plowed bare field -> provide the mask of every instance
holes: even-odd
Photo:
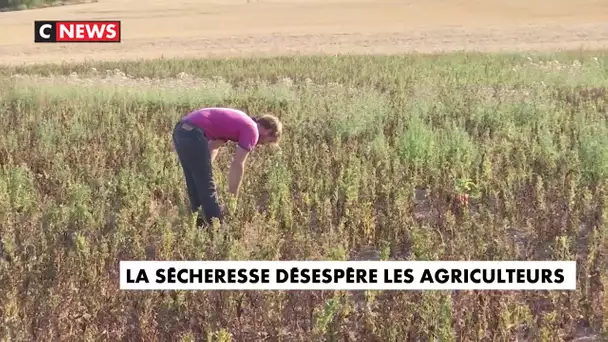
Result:
[[[242,0],[101,0],[96,3],[14,12],[0,13],[0,64],[27,63],[167,57],[210,57],[231,56],[346,53],[370,53],[377,54],[411,52],[470,51],[502,51],[582,49],[608,48],[608,1],[602,0],[378,0],[298,0],[252,1]],[[33,20],[76,20],[122,20],[122,44],[34,44],[33,39]]]

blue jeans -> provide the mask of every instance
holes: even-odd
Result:
[[[204,132],[200,128],[185,122],[181,121],[176,124],[173,133],[173,139],[176,151],[185,176],[188,195],[192,212],[199,212],[201,207],[206,218],[206,223],[210,223],[212,218],[222,219],[220,206],[218,202],[215,184],[213,179],[211,159],[207,139]],[[202,225],[200,217],[196,224]]]

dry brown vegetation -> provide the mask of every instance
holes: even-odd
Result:
[[[595,49],[608,47],[608,2],[600,0],[464,0],[454,1],[432,0],[251,0],[180,0],[176,1],[166,0],[101,0],[96,3],[0,14],[0,56],[2,63],[70,62],[88,60],[114,60],[128,58],[254,56],[342,53],[382,54],[411,52],[472,51],[517,51],[528,50]],[[33,44],[33,20],[64,20],[79,19],[117,19],[123,22],[123,43],[114,45],[102,44]]]
[[[608,339],[608,298],[603,291],[608,279],[608,169],[607,58],[599,53],[497,55],[292,57],[212,60],[190,59],[108,62],[121,58],[172,56],[194,57],[332,52],[386,53],[411,51],[533,49],[604,47],[608,42],[605,1],[536,1],[284,1],[103,1],[93,4],[0,14],[0,61],[9,65],[0,68],[0,337],[9,341],[60,340],[177,341],[599,341]],[[346,292],[121,292],[118,288],[118,260],[125,259],[217,260],[222,259],[313,259],[340,260],[364,258],[431,260],[578,260],[578,290],[566,292],[451,291],[350,293]],[[252,112],[273,111],[285,122],[286,134],[280,154],[261,148],[250,159],[237,211],[232,212],[224,235],[197,230],[188,215],[182,174],[170,146],[170,132],[177,118],[193,108],[218,105],[238,107]],[[33,19],[123,19],[122,45],[33,45]],[[471,179],[480,191],[466,208],[453,201],[462,191],[454,182]],[[225,194],[226,172],[232,148],[219,154],[216,175],[221,198]],[[17,66],[21,63],[81,61],[89,57],[94,63]]]
[[[3,129],[0,135],[0,214],[3,218],[0,270],[1,336],[17,340],[80,339],[141,340],[264,340],[481,341],[500,340],[541,341],[600,340],[605,333],[608,304],[603,288],[606,283],[608,139],[605,86],[606,58],[590,56],[547,58],[459,55],[439,57],[375,57],[291,58],[279,60],[161,61],[72,65],[1,69],[5,79],[0,92]],[[566,292],[383,292],[366,294],[341,292],[122,292],[118,290],[118,261],[122,259],[356,259],[375,258],[404,260],[578,260],[578,291]],[[288,131],[279,154],[261,148],[251,159],[237,211],[232,213],[224,235],[196,230],[185,212],[187,205],[180,169],[170,148],[170,128],[183,113],[197,106],[229,105],[253,112],[272,111],[281,117]],[[452,200],[463,191],[454,182],[470,178],[481,191],[466,209]],[[221,197],[225,194],[225,175],[231,148],[219,155],[217,174]]]

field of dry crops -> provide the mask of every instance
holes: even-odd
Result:
[[[552,51],[564,49],[595,49],[608,47],[608,1],[599,0],[367,0],[103,0],[96,3],[5,13],[0,13],[0,55],[3,63],[67,62],[89,60],[114,60],[126,58],[256,56],[349,53],[384,54],[411,52],[474,51],[512,51],[535,50]],[[33,44],[33,20],[72,20],[76,19],[109,20],[123,20],[123,43],[119,45],[90,44]]]
[[[608,260],[608,94],[608,58],[601,52],[552,53],[559,49],[600,49],[608,47],[608,2],[591,0],[439,1],[180,1],[102,0],[96,3],[0,14],[0,282],[0,339],[10,341],[59,340],[192,341],[596,341],[608,340]],[[122,292],[118,290],[118,261],[126,259],[346,260],[372,258],[400,260],[578,260],[578,290],[570,292],[477,292],[473,291],[383,292]],[[232,106],[254,113],[273,112],[285,122],[286,136],[279,151],[261,147],[250,157],[237,208],[232,211],[223,233],[197,230],[189,216],[182,172],[171,149],[171,131],[177,119],[189,110],[204,106]],[[34,45],[33,19],[122,19],[122,45]],[[215,174],[221,199],[225,197],[231,146],[218,155]],[[545,53],[479,54],[471,51],[533,50]],[[465,52],[442,55],[389,55],[389,53],[458,51]],[[453,200],[464,192],[472,194],[467,207]],[[124,58],[151,58],[165,56],[183,59],[119,61]],[[461,181],[473,181],[476,190],[462,189]],[[302,56],[347,52],[361,55]],[[255,58],[196,59],[200,57],[251,57]]]

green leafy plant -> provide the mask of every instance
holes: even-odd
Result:
[[[549,58],[493,55],[284,57],[272,59],[190,60],[169,59],[127,62],[0,67],[0,193],[0,341],[60,340],[225,341],[397,341],[574,340],[582,325],[600,339],[607,329],[608,297],[604,294],[608,273],[605,257],[608,246],[606,205],[608,198],[605,98],[571,100],[556,91],[575,83],[596,88],[606,86],[606,57],[577,54]],[[370,260],[579,260],[577,291],[526,292],[522,291],[375,291],[348,296],[339,291],[119,291],[117,264],[122,260],[347,260],[371,246]],[[253,114],[272,111],[285,123],[285,136],[281,142],[281,154],[260,146],[250,155],[238,200],[229,200],[226,177],[235,145],[221,149],[213,166],[219,197],[229,214],[225,225],[201,231],[188,211],[184,177],[171,146],[171,131],[177,119],[193,108],[218,105],[245,108]],[[462,200],[475,197],[475,215],[450,215],[433,205],[460,195]],[[423,195],[412,201],[412,190],[424,188]],[[578,57],[582,65],[571,69]]]

